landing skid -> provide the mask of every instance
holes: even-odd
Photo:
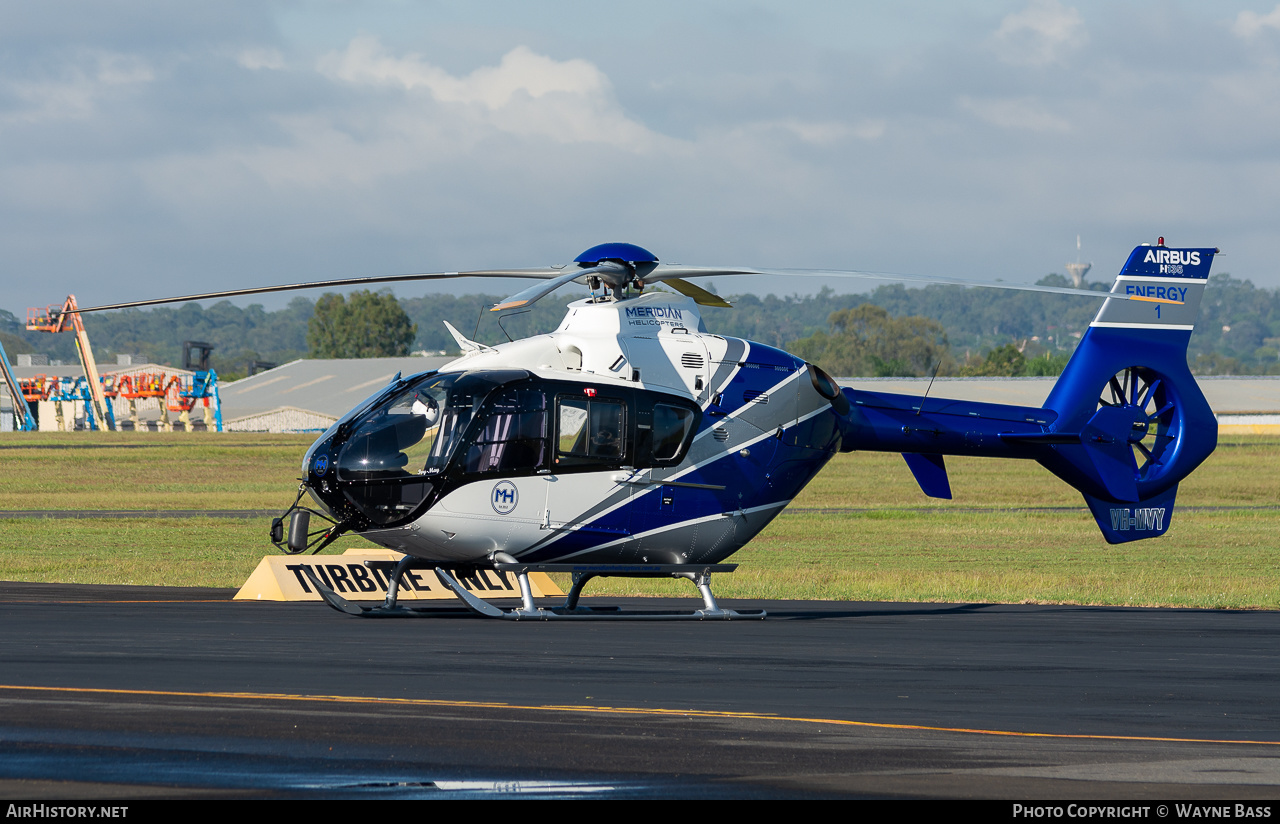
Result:
[[[737,568],[737,564],[646,564],[642,565],[604,564],[524,564],[504,553],[496,553],[492,565],[494,570],[516,574],[521,590],[521,608],[504,610],[473,595],[447,569],[435,567],[434,572],[443,585],[449,588],[470,612],[483,617],[513,620],[706,620],[763,619],[767,614],[765,610],[737,611],[719,608],[710,589],[710,578],[713,573],[729,573]],[[605,577],[664,578],[683,578],[689,580],[698,588],[703,600],[703,608],[691,612],[637,611],[627,612],[614,607],[587,607],[578,604],[583,589],[590,580]],[[407,555],[397,565],[389,581],[387,597],[379,607],[364,607],[346,600],[324,584],[308,566],[301,569],[329,607],[349,615],[364,617],[429,617],[457,611],[437,608],[403,607],[397,604],[398,586],[404,571],[426,563]],[[530,571],[571,573],[573,583],[564,603],[561,607],[541,608],[535,605],[528,577]]]

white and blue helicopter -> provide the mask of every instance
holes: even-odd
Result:
[[[1161,240],[1134,248],[1109,293],[1035,286],[983,285],[1077,294],[1105,301],[1042,409],[842,388],[823,370],[780,349],[707,331],[698,305],[729,305],[686,279],[778,271],[670,266],[639,246],[614,242],[592,247],[564,267],[402,275],[285,285],[95,307],[90,311],[290,290],[455,277],[524,277],[540,281],[493,307],[493,311],[520,309],[572,281],[587,284],[593,296],[573,302],[560,326],[552,333],[488,347],[449,328],[464,354],[436,371],[397,378],[344,416],[305,452],[298,499],[272,526],[272,542],[287,553],[316,552],[348,532],[403,554],[380,607],[351,604],[310,573],[312,583],[330,605],[346,613],[374,617],[431,612],[397,605],[397,588],[406,570],[427,565],[476,614],[511,619],[764,617],[719,607],[710,589],[710,575],[735,569],[725,562],[783,510],[838,451],[899,451],[926,496],[951,498],[945,454],[1033,459],[1081,492],[1107,541],[1115,543],[1159,536],[1168,531],[1178,485],[1216,446],[1216,420],[1187,366],[1187,348],[1216,248],[1167,248]],[[581,606],[578,598],[587,582],[598,576],[680,577],[691,580],[701,592],[704,608],[687,613],[636,615]],[[503,610],[470,594],[457,577],[478,568],[516,575],[522,589],[522,606]],[[572,572],[573,583],[563,607],[537,607],[531,593],[529,571]],[[679,293],[643,291],[660,282]],[[330,525],[312,532],[313,514]]]

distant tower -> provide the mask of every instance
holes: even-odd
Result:
[[[1066,269],[1073,281],[1073,285],[1077,288],[1083,288],[1084,278],[1091,268],[1092,263],[1081,263],[1079,259],[1079,255],[1081,244],[1079,235],[1077,235],[1077,261],[1073,263],[1066,263]]]

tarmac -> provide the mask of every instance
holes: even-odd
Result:
[[[721,601],[734,609],[767,608],[766,621],[701,622],[513,623],[447,613],[421,620],[368,620],[343,615],[319,605],[231,601],[233,590],[0,583],[0,796],[11,799],[284,798],[745,798],[1272,799],[1280,794],[1280,612],[1027,605]],[[598,598],[593,603],[692,607],[690,600]]]

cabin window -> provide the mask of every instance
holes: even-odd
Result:
[[[695,416],[691,409],[665,404],[656,404],[654,408],[652,436],[652,456],[655,461],[666,462],[679,458],[685,441],[694,423]]]
[[[557,404],[557,440],[556,463],[562,467],[589,463],[618,464],[622,462],[626,447],[626,406],[622,401],[606,399],[569,398],[561,397]]]
[[[539,389],[525,388],[513,388],[499,392],[486,406],[484,422],[467,451],[464,471],[473,473],[513,472],[540,468],[544,463],[546,447],[547,402],[545,393]]]

